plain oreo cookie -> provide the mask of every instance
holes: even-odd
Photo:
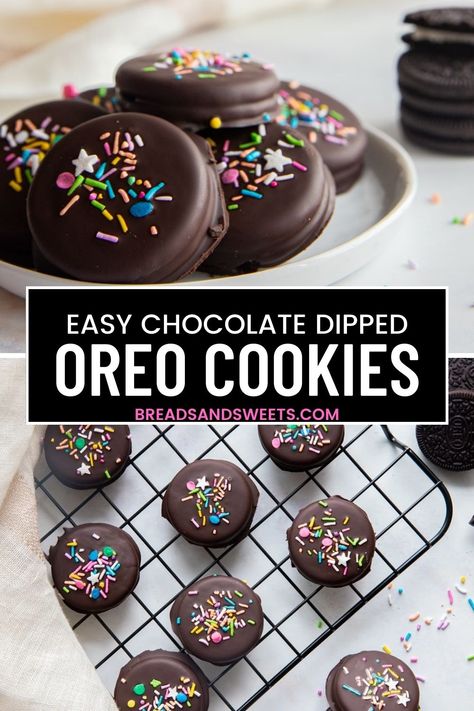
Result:
[[[457,53],[467,55],[474,48],[474,7],[446,7],[422,10],[410,13],[405,16],[404,22],[415,26],[414,30],[404,35],[403,40],[413,48],[430,49],[435,49],[439,52]]]
[[[441,100],[448,100],[463,101],[474,100],[474,57],[463,59],[453,56],[447,56],[431,50],[410,50],[401,56],[398,63],[399,83],[419,94]]]
[[[416,435],[419,447],[426,458],[443,469],[455,471],[466,471],[474,468],[474,392],[466,389],[449,391],[449,425],[417,425],[416,430]]]
[[[403,101],[400,108],[402,126],[409,137],[413,137],[426,146],[434,145],[438,150],[452,154],[469,155],[474,154],[474,118],[451,117],[434,115],[414,110]]]
[[[450,358],[448,363],[449,367],[449,390],[457,390],[464,389],[474,391],[474,358]]]

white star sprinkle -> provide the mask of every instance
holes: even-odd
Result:
[[[407,692],[403,693],[405,694],[400,695],[400,696],[397,701],[397,705],[402,705],[407,708],[407,704],[410,702],[410,698]]]
[[[201,477],[203,478],[198,478],[196,482],[196,488],[206,489],[209,485],[208,481],[207,481],[206,477]]]
[[[387,678],[386,683],[387,687],[389,691],[395,691],[397,690],[398,682],[396,679],[391,678]]]
[[[78,474],[82,475],[81,476],[86,474],[90,474],[90,466],[89,466],[84,463],[82,463],[80,467],[76,470]]]
[[[173,687],[168,689],[167,698],[172,698],[170,699],[176,700],[177,692],[178,694],[177,687]]]
[[[101,573],[91,573],[89,577],[86,579],[92,584],[90,585],[95,585],[99,582],[100,574]]]
[[[344,567],[346,567],[351,558],[350,553],[344,553],[346,552],[339,554],[337,557],[338,564]]]
[[[99,160],[98,155],[89,155],[85,149],[81,148],[80,152],[77,158],[71,161],[76,166],[75,175],[77,176],[81,174],[85,171],[89,173],[94,173],[94,166]]]
[[[265,155],[266,164],[265,165],[265,170],[275,170],[279,172],[283,172],[285,165],[292,164],[292,160],[283,154],[281,149],[272,150],[274,149],[267,148]]]

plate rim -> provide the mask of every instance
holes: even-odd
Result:
[[[412,202],[416,193],[418,182],[417,174],[414,162],[407,150],[394,138],[382,130],[370,125],[363,126],[368,135],[384,145],[397,159],[406,182],[403,191],[395,205],[375,223],[343,243],[335,246],[321,253],[293,262],[277,265],[251,273],[225,276],[215,276],[189,281],[179,281],[159,283],[131,284],[125,284],[105,282],[89,282],[51,275],[14,264],[0,259],[0,268],[13,273],[17,272],[24,278],[29,274],[35,276],[39,274],[49,279],[51,287],[75,288],[88,287],[115,287],[126,288],[147,287],[160,288],[164,287],[183,288],[193,288],[197,287],[206,288],[229,286],[237,280],[243,280],[251,286],[251,282],[263,274],[267,274],[277,270],[287,275],[292,271],[314,266],[328,259],[336,258],[360,246],[376,234],[394,222],[402,213],[406,211]],[[25,291],[30,286],[36,286],[26,284]]]

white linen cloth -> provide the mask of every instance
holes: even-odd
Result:
[[[0,711],[117,711],[111,696],[105,688],[71,628],[48,578],[47,565],[40,547],[33,480],[33,469],[39,454],[42,428],[25,425],[25,363],[23,359],[0,360],[0,661]]]

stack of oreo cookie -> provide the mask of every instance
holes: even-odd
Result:
[[[401,121],[404,132],[410,140],[432,150],[461,155],[474,155],[474,7],[425,10],[408,14],[404,21],[414,25],[414,30],[404,35],[403,39],[411,48],[400,57],[398,64],[398,77],[401,94]]]
[[[474,468],[474,358],[450,358],[449,363],[449,396],[448,415],[449,421],[447,425],[419,425],[416,429],[417,441],[424,456],[441,468],[453,471],[466,471]]]

